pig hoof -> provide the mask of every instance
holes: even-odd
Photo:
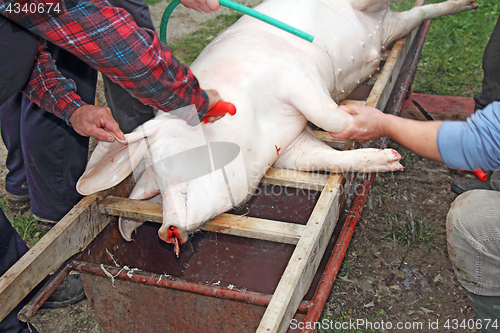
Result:
[[[392,149],[392,153],[395,159],[393,160],[398,160],[398,161],[402,158],[401,156],[397,151],[393,150]]]
[[[119,228],[119,230],[123,238],[127,241],[132,241],[132,234],[139,226],[143,224],[143,222],[135,220],[129,219],[125,219],[120,217],[118,222]]]

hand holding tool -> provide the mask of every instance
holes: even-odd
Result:
[[[202,121],[203,123],[207,123],[208,122],[207,118],[210,117],[224,116],[227,113],[233,116],[236,112],[236,108],[233,104],[228,102],[220,101],[213,108],[208,111]]]

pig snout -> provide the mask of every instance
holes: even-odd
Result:
[[[188,232],[183,228],[179,226],[179,221],[165,221],[158,231],[158,235],[160,239],[168,243],[175,244],[175,238],[181,244],[185,243],[188,239]]]

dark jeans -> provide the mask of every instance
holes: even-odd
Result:
[[[85,169],[87,160],[89,139],[78,134],[62,120],[54,115],[42,109],[32,102],[23,94],[19,92],[0,106],[0,123],[2,136],[8,150],[7,165],[9,172],[6,178],[6,190],[14,194],[22,195],[21,185],[24,180],[28,183],[32,212],[39,217],[52,220],[59,220],[82,198],[76,190],[76,183]],[[58,68],[63,75],[74,80],[77,86],[77,92],[85,102],[90,104],[94,104],[97,76],[97,72],[76,57],[50,43],[49,49],[55,60]]]
[[[29,78],[37,51],[41,43],[40,38],[35,36],[6,19],[0,15],[0,105],[4,103],[7,99],[20,90],[25,85]]]
[[[28,248],[27,247],[10,223],[2,211],[0,209],[0,276],[4,274],[23,254],[27,252]],[[22,322],[17,319],[17,314],[24,305],[22,301],[9,315],[0,322],[0,333],[16,333],[20,332],[25,333],[30,332],[27,324]]]
[[[484,75],[482,83],[482,91],[474,96],[475,104],[475,109],[482,109],[487,105],[494,101],[500,101],[500,15],[494,28],[483,54],[483,69]]]

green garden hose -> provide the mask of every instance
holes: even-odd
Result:
[[[230,8],[258,19],[286,31],[291,33],[308,41],[312,42],[314,38],[313,36],[270,17],[255,10],[230,0],[219,0],[219,4],[226,7]],[[167,44],[166,38],[166,34],[168,21],[173,10],[180,4],[180,0],[173,0],[167,7],[162,17],[160,27],[160,40],[166,44]]]

